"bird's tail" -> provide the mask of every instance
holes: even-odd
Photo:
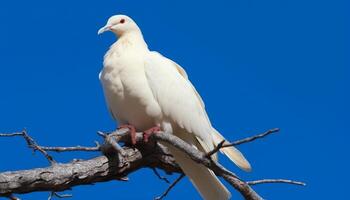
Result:
[[[190,179],[198,191],[201,195],[203,199],[208,200],[226,200],[230,198],[231,194],[211,170],[201,164],[196,163],[183,152],[174,147],[170,145],[165,144],[183,171]]]
[[[242,153],[237,149],[234,147],[233,146],[229,147],[221,148],[220,151],[224,154],[239,167],[244,170],[247,171],[251,171],[251,167],[250,163],[246,160]],[[225,140],[225,143],[223,144],[229,144],[225,139],[218,131],[213,128],[213,138],[215,146],[216,146],[224,140]]]

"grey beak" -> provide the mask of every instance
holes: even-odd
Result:
[[[110,31],[111,30],[111,26],[107,25],[98,30],[98,35],[99,35],[107,31]]]

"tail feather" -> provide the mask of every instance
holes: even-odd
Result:
[[[185,153],[170,145],[163,144],[166,145],[173,156],[183,171],[190,179],[193,184],[204,200],[225,200],[230,199],[231,193],[227,189],[220,181],[213,172],[204,166],[195,162],[188,157]]]
[[[244,170],[249,172],[250,170],[251,172],[251,166],[250,164],[243,155],[238,149],[232,146],[233,147],[226,147],[219,150],[223,153],[233,162],[239,167]],[[217,145],[225,139],[218,131],[213,128],[213,136],[214,144]],[[229,144],[226,140],[224,144]]]

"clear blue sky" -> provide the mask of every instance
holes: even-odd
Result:
[[[171,1],[152,0],[144,1],[92,1],[2,0],[0,4],[0,132],[18,131],[25,127],[41,145],[93,145],[97,130],[113,130],[115,125],[107,111],[98,77],[104,53],[116,38],[110,33],[97,37],[97,29],[104,25],[109,16],[120,13],[130,15],[138,22],[151,49],[158,51],[182,65],[205,100],[212,123],[229,139],[234,140],[277,127],[281,128],[280,134],[240,147],[253,166],[253,173],[244,173],[223,158],[222,163],[247,180],[266,178],[286,178],[306,181],[309,185],[304,188],[286,185],[265,185],[254,187],[265,199],[344,199],[349,179],[348,149],[349,131],[349,44],[349,4],[344,1],[305,0],[267,1],[249,0],[192,2],[183,0]],[[73,188],[74,199],[151,199],[164,191],[167,186],[156,178],[150,170],[144,169],[130,176],[130,182],[113,182]],[[45,167],[47,163],[40,154],[32,155],[21,138],[0,138],[0,171]],[[174,189],[167,199],[197,199],[200,198],[186,179]],[[74,158],[90,158],[98,154],[73,153],[69,154],[53,154],[61,162],[66,162]],[[47,192],[21,196],[25,199],[47,199]],[[234,199],[240,199],[239,195],[233,190]]]

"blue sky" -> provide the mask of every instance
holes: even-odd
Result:
[[[321,0],[267,1],[248,0],[224,1],[225,0],[192,2],[182,0],[172,1],[151,0],[147,1],[85,1],[7,0],[0,2],[0,132],[20,131],[25,127],[41,145],[93,145],[97,130],[113,130],[115,125],[107,111],[98,77],[104,53],[116,38],[110,33],[97,37],[97,31],[111,15],[121,13],[129,15],[139,24],[151,49],[158,51],[182,65],[187,71],[206,103],[208,112],[214,126],[232,141],[276,127],[282,128],[280,134],[239,147],[253,165],[253,173],[242,172],[224,158],[220,162],[247,180],[266,178],[285,178],[305,181],[309,185],[304,188],[287,185],[264,185],[254,187],[265,199],[344,199],[349,173],[348,153],[349,93],[349,3],[340,0],[328,1]],[[74,199],[151,199],[164,191],[167,186],[155,177],[151,170],[145,169],[131,175],[129,182],[113,182],[75,188],[67,193],[74,194]],[[24,169],[48,166],[40,154],[32,155],[21,138],[0,138],[0,171]],[[199,199],[198,195],[186,179],[174,189],[167,199]],[[92,153],[72,153],[68,154],[53,154],[61,163],[75,158],[87,159],[99,155]],[[25,199],[47,199],[47,193],[37,193],[21,196]],[[232,190],[234,199],[242,198]]]

